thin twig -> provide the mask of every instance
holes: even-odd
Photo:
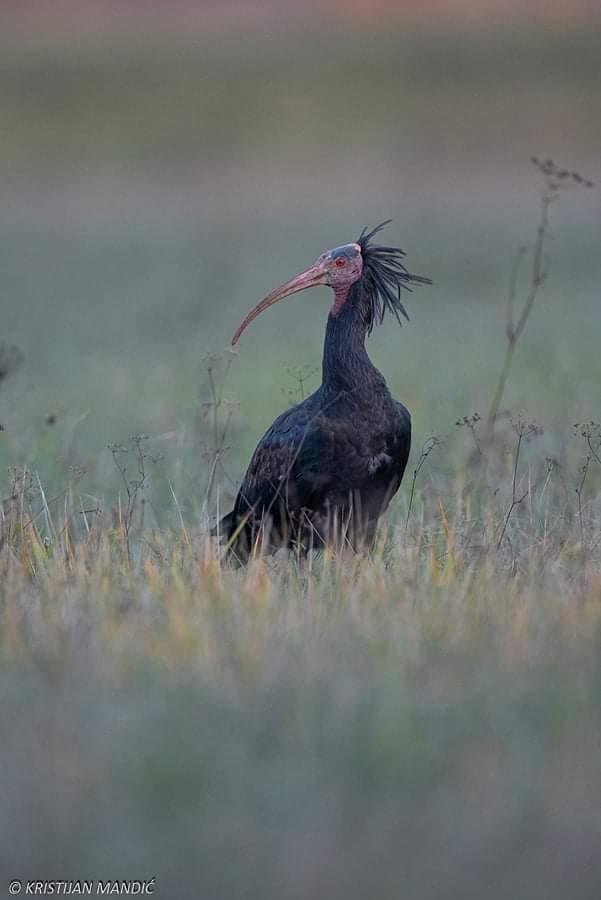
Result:
[[[560,168],[551,159],[541,160],[533,156],[531,161],[543,176],[544,184],[540,200],[539,222],[533,250],[532,265],[529,286],[523,308],[516,321],[515,316],[515,302],[517,297],[519,272],[527,248],[520,247],[513,263],[508,294],[506,331],[507,341],[504,360],[489,412],[487,423],[489,439],[492,437],[508,379],[516,347],[530,317],[540,288],[548,276],[544,269],[544,252],[549,230],[549,212],[551,203],[562,189],[573,186],[593,187],[593,183],[578,173]]]
[[[548,177],[541,197],[540,216],[533,256],[529,290],[523,308],[516,322],[515,319],[515,302],[519,272],[526,248],[521,247],[516,255],[512,269],[508,298],[506,334],[507,338],[505,357],[488,416],[488,434],[492,435],[504,394],[517,344],[531,315],[538,292],[546,277],[543,267],[545,241],[548,233],[549,207],[556,194],[555,184]]]
[[[425,441],[422,446],[420,456],[413,472],[409,501],[405,524],[405,533],[407,530],[412,508],[414,499],[415,489],[417,478],[427,459],[435,447],[440,444],[440,439],[433,435]]]
[[[497,543],[497,552],[501,546],[506,533],[509,521],[514,509],[522,503],[526,499],[530,492],[530,487],[520,496],[517,495],[518,482],[517,478],[520,454],[523,438],[537,431],[536,426],[532,425],[525,425],[520,422],[514,427],[517,435],[517,443],[514,457],[514,461],[512,481],[512,499],[504,520],[503,525]]]

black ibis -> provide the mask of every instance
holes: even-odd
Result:
[[[236,558],[244,562],[255,549],[270,553],[280,547],[299,548],[300,553],[338,540],[355,549],[373,544],[379,518],[400,486],[410,450],[412,420],[406,407],[391,396],[384,377],[372,363],[365,349],[365,337],[390,313],[401,323],[401,315],[409,319],[401,300],[401,290],[415,284],[431,284],[431,279],[411,274],[403,265],[404,250],[376,244],[373,239],[388,221],[368,232],[364,229],[357,241],[323,252],[309,268],[276,289],[254,307],[238,328],[231,342],[234,347],[249,323],[268,307],[290,295],[321,284],[333,288],[334,297],[327,321],[322,366],[322,384],[315,392],[277,418],[260,441],[254,453],[231,512],[222,519],[216,530]]]

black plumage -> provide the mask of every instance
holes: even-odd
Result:
[[[315,284],[330,284],[336,299],[328,317],[324,347],[321,386],[302,402],[281,414],[258,443],[232,509],[217,527],[231,554],[243,562],[253,550],[268,552],[282,546],[310,549],[331,542],[344,542],[354,548],[373,543],[378,519],[400,486],[411,444],[411,419],[408,410],[391,396],[382,374],[373,365],[365,349],[365,338],[387,313],[408,318],[400,298],[402,289],[410,289],[412,284],[431,284],[430,279],[412,274],[403,265],[404,252],[396,248],[374,244],[373,238],[387,222],[367,233],[365,228],[357,242],[324,253],[309,270],[275,291],[252,311],[236,334],[234,343],[247,323],[264,308],[284,296]]]

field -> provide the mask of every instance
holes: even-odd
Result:
[[[536,153],[599,183],[601,45],[598,33],[446,33],[324,29],[318,35],[270,33],[222,39],[65,44],[2,40],[0,169],[5,187],[0,223],[3,292],[0,343],[0,723],[0,870],[3,879],[152,878],[160,897],[354,898],[597,898],[601,890],[601,609],[600,191],[565,177],[549,209],[539,284],[532,266],[545,179],[529,158]],[[414,416],[414,448],[403,486],[386,519],[371,559],[331,551],[304,562],[284,554],[234,570],[223,563],[208,530],[218,511],[228,507],[254,445],[276,414],[317,384],[329,297],[322,289],[292,298],[253,323],[235,354],[227,349],[233,330],[253,303],[328,247],[355,238],[363,226],[392,217],[388,238],[407,249],[409,267],[435,281],[406,299],[412,322],[401,330],[389,323],[374,333],[368,351]],[[516,348],[492,438],[486,421],[504,360],[511,273],[520,247],[525,247],[514,300],[516,318],[535,284],[534,306]]]

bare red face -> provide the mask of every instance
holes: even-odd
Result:
[[[257,304],[246,317],[237,330],[232,340],[232,346],[236,345],[242,333],[251,321],[270,306],[290,295],[318,285],[327,285],[333,288],[335,295],[335,300],[332,312],[334,316],[341,309],[351,286],[361,277],[363,266],[360,245],[353,243],[334,248],[322,254],[311,267],[279,287]]]

